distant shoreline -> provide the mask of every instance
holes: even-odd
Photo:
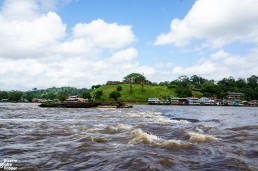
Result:
[[[124,102],[126,103],[126,107],[123,108],[128,108],[129,108],[134,105],[152,106],[186,106],[188,107],[193,106],[197,106],[214,107],[258,107],[258,105],[255,106],[251,105],[250,106],[246,105],[193,105],[195,104],[188,105],[172,104],[148,104],[147,102],[145,103],[135,103],[137,102],[132,103],[128,103]],[[43,103],[24,102],[0,102],[0,104],[5,104],[9,103],[16,104],[23,104],[21,103],[28,104],[37,104],[39,105]],[[118,108],[114,105],[100,104],[98,105],[92,107],[101,108]],[[44,106],[44,107],[65,108],[59,105],[55,106]],[[91,108],[89,107],[64,107],[67,108]],[[76,103],[74,103],[76,106],[77,101]],[[70,102],[69,104],[71,104]],[[122,108],[124,107],[120,107]]]

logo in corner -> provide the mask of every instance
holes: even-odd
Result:
[[[6,170],[12,171],[13,170],[17,170],[17,167],[14,167],[13,164],[18,162],[19,161],[15,160],[4,159],[4,162],[0,163],[0,170],[3,170],[1,169]]]

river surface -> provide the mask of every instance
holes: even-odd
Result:
[[[16,160],[8,163],[20,170],[90,170],[94,171],[125,170],[171,170],[175,171],[188,170],[219,170],[258,171],[258,108],[252,107],[215,107],[193,106],[134,106],[130,109],[103,109],[99,108],[85,109],[74,109],[40,108],[38,104],[0,103],[0,165],[6,164],[5,160]]]

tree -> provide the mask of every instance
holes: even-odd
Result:
[[[4,91],[0,91],[0,100],[4,99],[8,99],[8,92]]]
[[[122,90],[122,86],[117,86],[117,91],[121,91]]]
[[[177,86],[182,87],[189,87],[189,86],[191,83],[188,77],[184,75],[179,77],[177,77],[179,78],[172,83],[176,83]]]
[[[144,82],[143,82],[139,85],[141,86],[141,90],[144,91]]]
[[[56,96],[55,94],[50,92],[51,93],[49,93],[46,95],[47,99],[53,100],[57,97]]]
[[[109,98],[111,98],[115,100],[117,102],[119,97],[121,97],[121,94],[119,92],[115,91],[114,91],[109,94]]]
[[[202,92],[204,96],[209,97],[215,97],[213,96],[221,98],[222,96],[220,87],[215,84],[212,82],[205,82],[205,83],[201,85],[201,92]]]
[[[102,95],[103,95],[103,91],[101,90],[97,90],[99,91],[94,92],[94,98],[98,100],[100,100]]]
[[[165,82],[160,82],[159,85],[166,86],[164,85],[169,85],[169,81],[163,81]]]
[[[199,85],[200,83],[200,78],[196,75],[194,75],[190,77],[190,81],[195,85]]]
[[[244,91],[245,95],[245,99],[248,100],[256,99],[255,98],[255,93],[253,89],[249,86],[248,86],[246,87],[245,87]]]
[[[194,97],[200,98],[203,97],[203,93],[202,93],[198,91],[193,91],[192,93]]]
[[[247,88],[247,92],[248,92],[250,98],[253,99],[258,99],[258,77],[254,75],[250,76],[252,77],[247,78],[247,83],[249,88],[250,87],[250,88],[251,89]]]
[[[19,91],[12,91],[8,93],[10,94],[9,95],[8,100],[12,102],[17,102],[21,101],[21,96],[22,98],[23,93]]]
[[[90,100],[92,98],[90,92],[86,90],[83,90],[80,96],[81,97],[85,99],[89,99]]]
[[[61,102],[65,101],[68,97],[68,95],[66,93],[62,92],[60,93],[59,93],[57,97],[58,97],[58,98]]]
[[[33,98],[35,98],[35,96],[34,92],[26,92],[25,96],[25,100],[26,99],[30,102],[32,102]]]
[[[102,86],[100,85],[94,85],[90,88],[93,90],[97,89]]]
[[[258,84],[258,77],[254,75],[250,76],[252,77],[247,78],[247,82],[249,86],[253,89],[257,88]]]
[[[129,86],[129,93],[132,93],[133,92],[133,88],[131,83]]]
[[[185,87],[177,87],[176,89],[176,93],[178,97],[182,97],[183,98],[192,96],[192,92],[189,88]]]
[[[239,78],[236,82],[238,90],[241,91],[247,86],[247,83],[245,79],[243,78]]]
[[[129,83],[139,83],[147,81],[146,80],[146,79],[142,74],[136,73],[132,73],[130,74],[123,78],[125,79],[122,81]]]
[[[224,92],[228,92],[229,91],[233,92],[237,91],[237,85],[235,79],[231,76],[228,78],[224,78],[224,79],[219,81],[218,84],[218,85]]]

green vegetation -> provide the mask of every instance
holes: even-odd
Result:
[[[85,89],[78,89],[74,87],[63,87],[59,88],[54,87],[43,90],[39,90],[36,88],[34,88],[30,91],[25,92],[24,97],[26,99],[29,101],[32,101],[33,98],[44,99],[48,99],[52,100],[55,99],[59,99],[61,101],[65,100],[68,96],[76,95],[80,95],[83,91],[88,91],[88,90],[84,88]],[[27,98],[28,97],[30,98]]]
[[[122,90],[122,86],[117,86],[117,91],[121,91]]]
[[[121,97],[121,95],[118,91],[114,91],[109,94],[109,98],[113,99],[117,102],[119,97]]]
[[[93,92],[93,98],[96,100],[101,100],[102,94],[103,96],[103,91],[98,89],[97,90]]]
[[[83,90],[80,97],[83,98],[91,100],[92,97],[89,90]]]
[[[79,89],[72,87],[63,87],[59,88],[53,87],[43,90],[38,90],[37,88],[33,88],[32,90],[26,92],[16,91],[0,91],[0,101],[18,102],[23,101],[27,101],[32,102],[33,99],[51,99],[49,100],[59,99],[60,101],[64,101],[68,96],[77,95],[81,94],[83,91],[88,91],[89,93],[89,90],[85,89]]]
[[[90,103],[82,102],[70,103],[54,102],[46,102],[41,104],[38,106],[43,107],[50,107],[65,108],[87,108],[96,107],[101,104],[99,103],[92,102]]]
[[[146,79],[142,74],[136,73],[132,73],[130,74],[125,77],[124,78],[123,82],[128,83],[140,83],[146,81]]]
[[[119,85],[104,85],[95,90],[93,90],[92,94],[93,94],[97,91],[101,91],[103,92],[102,99],[106,101],[110,101],[111,99],[109,96],[110,93],[117,90],[117,86],[121,86],[122,88],[123,89],[119,92],[121,95],[121,97],[119,99],[119,100],[124,101],[145,101],[150,97],[157,97],[161,99],[166,99],[171,95],[176,95],[174,89],[170,89],[166,86],[154,85],[156,86],[150,85],[145,85],[144,87],[144,91],[142,91],[142,88],[140,84],[121,84]]]
[[[13,92],[9,92],[8,96],[8,100],[12,102],[19,102],[23,94],[22,92],[18,91],[11,91]]]
[[[26,92],[16,91],[0,91],[0,101],[8,101],[13,102],[28,101],[30,102],[34,99],[44,99],[65,101],[69,95],[70,96],[78,95],[83,98],[87,98],[91,101],[103,102],[118,101],[118,97],[120,101],[137,102],[146,102],[147,98],[154,97],[164,100],[172,96],[185,98],[184,97],[194,96],[199,98],[204,96],[206,97],[223,98],[227,98],[227,92],[236,92],[245,94],[242,98],[244,100],[251,100],[258,99],[258,77],[254,75],[246,79],[244,78],[234,79],[233,77],[225,78],[219,81],[209,80],[196,75],[189,77],[184,75],[179,77],[173,81],[166,81],[158,83],[153,83],[147,80],[143,75],[137,73],[133,73],[124,77],[124,82],[114,81],[115,84],[101,85],[93,85],[90,89],[82,88],[84,89],[79,89],[72,87],[64,87],[58,88],[54,87],[43,90],[39,90],[36,88]]]

